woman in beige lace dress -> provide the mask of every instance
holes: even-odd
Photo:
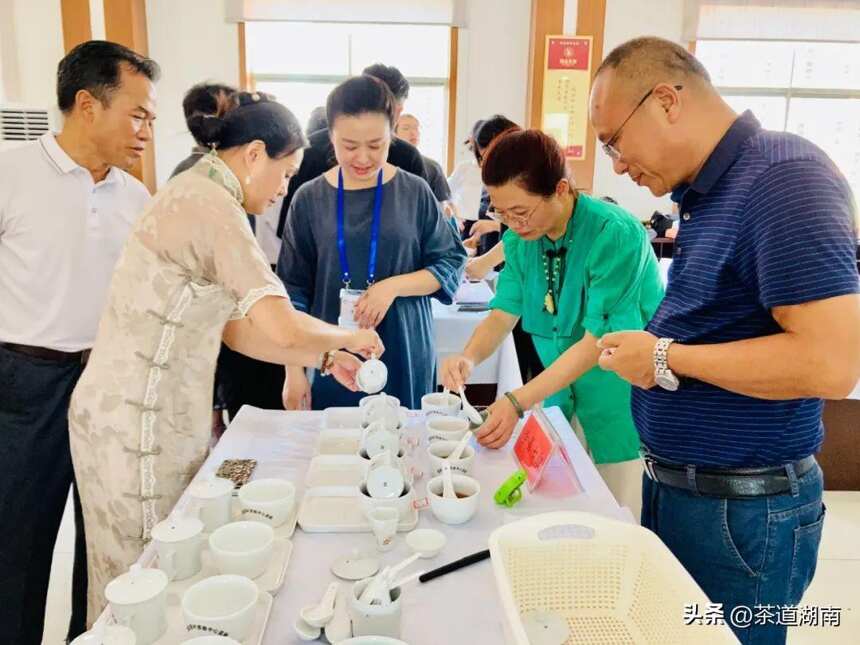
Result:
[[[322,357],[333,376],[354,390],[354,374],[360,362],[341,348],[367,356],[383,349],[374,331],[349,332],[321,322],[295,310],[252,235],[245,213],[259,214],[285,190],[285,181],[300,165],[304,140],[299,124],[286,108],[259,95],[241,94],[235,106],[222,118],[200,116],[218,149],[168,183],[144,211],[119,260],[90,361],[72,397],[70,424],[72,454],[83,507],[89,575],[88,624],[92,623],[104,607],[104,587],[138,558],[153,526],[167,515],[206,457],[210,427],[213,373],[221,339],[235,350],[272,363],[319,366]]]

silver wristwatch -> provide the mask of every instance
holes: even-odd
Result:
[[[657,384],[662,388],[669,391],[674,391],[678,390],[680,384],[679,380],[669,367],[668,362],[668,352],[671,345],[675,340],[670,338],[660,338],[655,345],[654,354],[655,379]]]

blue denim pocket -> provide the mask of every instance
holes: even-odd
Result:
[[[808,524],[803,524],[794,528],[794,541],[789,588],[789,594],[795,603],[800,601],[805,591],[811,582],[816,569],[818,551],[826,512],[826,508],[822,502],[819,518]]]
[[[721,499],[720,503],[722,513],[721,530],[726,552],[730,560],[750,577],[757,577],[764,567],[768,554],[767,510],[766,501],[762,499],[752,500],[731,500]]]

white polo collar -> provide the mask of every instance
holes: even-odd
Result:
[[[89,171],[81,166],[76,162],[61,148],[56,139],[56,134],[48,131],[39,138],[40,145],[51,163],[60,174],[67,174],[79,169],[91,177]],[[121,172],[115,167],[111,167],[105,177],[99,184],[109,184],[121,181]]]

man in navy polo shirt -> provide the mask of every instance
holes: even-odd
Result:
[[[763,130],[750,111],[739,116],[719,97],[702,65],[683,46],[647,36],[616,47],[597,70],[590,102],[592,124],[615,169],[658,196],[670,193],[682,216],[666,296],[646,331],[609,334],[602,339],[601,365],[635,384],[632,405],[645,459],[642,524],[657,533],[715,603],[722,603],[725,617],[743,643],[785,642],[786,628],[775,620],[746,620],[756,605],[797,605],[813,577],[824,514],[821,471],[813,455],[822,446],[822,398],[845,398],[860,378],[860,301],[855,254],[857,240],[852,192],[841,173],[820,149],[800,136]]]

